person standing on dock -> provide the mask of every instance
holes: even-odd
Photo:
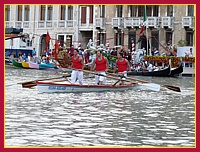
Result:
[[[120,78],[122,79],[121,84],[122,85],[124,85],[125,78],[127,77],[127,71],[131,71],[130,65],[128,61],[128,60],[123,57],[123,53],[121,51],[118,55],[118,60],[116,62],[116,66],[114,67],[114,71],[113,71],[115,74],[117,67],[118,69],[118,73]]]
[[[96,59],[93,62],[91,68],[92,72],[95,68],[96,72],[95,79],[95,84],[102,85],[106,83],[106,71],[108,70],[109,66],[108,59],[106,57],[102,56],[102,51],[100,50],[98,50],[96,55]]]
[[[82,71],[84,67],[84,62],[82,57],[78,55],[78,52],[80,52],[76,49],[75,48],[73,53],[75,54],[72,56],[72,68],[73,68],[71,76],[71,83],[74,84],[75,84],[78,79],[80,85],[84,84],[83,83],[83,71]]]

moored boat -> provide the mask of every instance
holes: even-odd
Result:
[[[24,61],[22,61],[22,67],[25,68],[30,68],[29,63]]]
[[[29,67],[33,69],[39,69],[39,64],[33,62],[29,62]]]
[[[12,60],[12,64],[17,67],[23,67],[21,62],[18,62],[14,60]]]
[[[164,77],[168,77],[170,75],[171,71],[171,69],[169,65],[167,68],[155,71],[155,70],[150,72],[148,71],[137,71],[139,72],[135,71],[132,71],[127,74],[129,75],[144,76],[151,76]]]
[[[58,69],[58,67],[52,64],[47,64],[43,63],[45,64],[39,64],[39,69],[50,69],[48,68]]]
[[[178,68],[171,69],[171,71],[170,76],[173,77],[179,76],[179,73],[180,75],[183,71],[183,66],[181,62]]]
[[[85,84],[83,85],[71,84],[68,82],[52,82],[38,81],[38,80],[36,81],[37,87],[39,92],[44,92],[49,93],[58,92],[63,93],[68,92],[66,93],[85,92],[96,92],[113,91],[122,91],[126,90],[135,89],[136,88],[138,84],[134,83],[129,84],[125,85],[117,85],[115,86],[111,84],[112,85],[103,85]]]

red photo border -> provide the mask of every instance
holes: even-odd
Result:
[[[8,1],[2,0],[0,6],[1,11],[2,9],[1,18],[2,22],[1,23],[1,34],[2,36],[0,38],[2,43],[1,48],[1,56],[0,54],[1,60],[0,60],[2,71],[0,77],[1,95],[0,108],[1,106],[0,113],[0,117],[1,115],[0,122],[1,125],[0,130],[0,151],[3,152],[52,152],[56,151],[54,152],[79,151],[89,152],[98,151],[96,152],[103,151],[118,151],[116,152],[128,151],[161,152],[165,151],[168,152],[180,151],[181,152],[193,152],[200,151],[198,143],[198,115],[199,111],[198,102],[198,96],[197,96],[199,91],[198,86],[198,80],[196,79],[196,106],[196,140],[196,148],[179,148],[181,147],[175,148],[137,148],[139,147],[133,148],[99,148],[66,148],[4,148],[4,120],[4,99],[5,94],[4,89],[5,74],[4,59],[4,29],[4,4],[30,4],[34,4],[38,2],[33,0],[29,1],[22,0],[17,2],[13,0],[6,0]],[[189,0],[191,1],[186,0],[176,1],[172,0],[168,0],[167,3],[165,1],[153,0],[144,1],[138,0],[131,1],[129,0],[120,1],[119,0],[117,4],[171,4],[196,4],[196,15],[197,13],[198,15],[200,5],[194,0]],[[80,0],[67,1],[65,0],[56,1],[56,3],[52,0],[47,1],[45,0],[39,0],[40,4],[84,4]],[[198,62],[198,57],[197,53],[199,44],[197,43],[198,37],[198,30],[197,30],[199,25],[198,22],[199,16],[197,15],[195,16],[196,20],[196,23],[195,21],[196,27],[196,37],[195,41],[196,45],[195,50],[196,48],[196,78],[199,71],[198,68],[199,67]],[[84,3],[85,4],[116,4],[116,1],[112,0],[107,0],[97,1],[99,2],[92,0],[85,0]]]

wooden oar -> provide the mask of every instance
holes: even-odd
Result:
[[[152,87],[150,86],[155,87],[156,85],[160,85],[160,87],[163,87],[168,89],[171,90],[178,92],[181,92],[180,88],[178,87],[167,85],[163,85],[157,84],[142,80],[135,78],[126,77],[126,79],[132,80],[144,83],[140,85],[144,85],[150,87]],[[111,75],[115,75],[116,77],[116,74],[114,74],[108,73]]]
[[[29,88],[33,87],[37,85],[36,82],[36,80],[32,80],[34,81],[20,82],[16,84],[22,84],[22,87]],[[48,80],[59,79],[67,77],[70,77],[72,75],[70,74],[68,75],[67,75],[60,77],[48,78],[42,79],[37,80],[39,81],[43,81]]]
[[[113,85],[114,86],[121,81],[124,76],[124,74],[122,74],[121,76],[120,74],[120,79],[116,81]]]
[[[82,70],[83,72],[92,74],[96,75],[103,76],[116,80],[119,80],[120,82],[121,79],[117,77],[109,75],[104,75],[98,74],[94,72],[86,70]],[[154,85],[152,88],[151,84],[145,84],[145,87],[150,90],[155,91],[160,91],[160,85]],[[125,81],[124,79],[124,81],[133,83],[133,81],[131,80],[126,79]],[[144,84],[139,83],[136,84],[144,86],[142,85]]]

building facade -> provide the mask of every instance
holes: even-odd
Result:
[[[47,32],[50,34],[51,40],[49,44],[49,48],[54,49],[55,40],[59,40],[61,46],[65,46],[66,40],[70,38],[70,43],[77,47],[81,44],[84,49],[91,38],[95,47],[101,44],[108,45],[109,47],[122,46],[127,49],[131,50],[133,42],[136,49],[142,47],[138,45],[138,41],[142,35],[147,36],[149,41],[146,47],[150,49],[156,48],[161,51],[169,42],[173,46],[177,46],[180,40],[185,40],[185,45],[194,47],[195,41],[195,5],[146,5],[146,12],[143,5],[131,5],[5,5],[5,28],[23,28],[23,32],[29,34],[33,47],[41,53],[45,49],[46,45],[45,40]],[[144,16],[146,16],[145,31],[141,33],[142,26],[144,22]]]

